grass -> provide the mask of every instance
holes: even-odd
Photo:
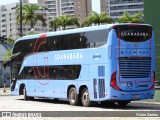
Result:
[[[160,89],[156,89],[158,90],[155,90],[155,94],[153,99],[142,100],[144,101],[148,102],[146,101],[151,102],[160,102]]]

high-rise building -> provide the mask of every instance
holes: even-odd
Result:
[[[144,9],[144,5],[143,4],[144,0],[107,0],[107,12],[111,18],[115,21],[122,16],[124,12],[127,12],[131,15],[138,13],[143,13]]]
[[[60,0],[59,5],[60,3],[60,15],[64,15],[68,14],[74,16],[74,0]]]
[[[16,14],[16,10],[15,10],[19,5],[18,3],[14,3],[12,4],[2,5],[0,8],[0,17],[1,15],[0,20],[0,36],[4,37],[8,37],[12,34],[15,34],[16,30],[17,30],[19,29],[17,23],[16,16],[15,12]]]
[[[38,0],[38,4],[45,7],[42,9],[38,11],[43,14],[44,14],[47,23],[47,27],[42,27],[42,26],[41,22],[39,22],[35,25],[34,29],[36,33],[40,33],[42,32],[49,31],[49,21],[50,21],[61,15],[64,15],[69,14],[77,17],[80,23],[82,23],[85,18],[90,15],[91,15],[92,10],[94,10],[92,4],[92,0]],[[104,11],[115,21],[117,20],[117,18],[121,17],[124,12],[129,12],[131,15],[137,13],[143,13],[144,8],[143,7],[143,1],[145,0],[100,0],[100,5],[96,5],[100,7],[101,12]],[[0,35],[6,37],[10,36],[11,34],[15,36],[18,36],[20,28],[17,24],[16,16],[17,14],[15,10],[19,5],[19,3],[15,3],[11,4],[5,5],[0,6]],[[24,22],[23,27],[23,32],[24,34],[28,33],[31,29],[29,24],[26,25]],[[22,0],[23,3],[28,3],[28,0]],[[72,25],[71,29],[73,27]]]
[[[46,12],[48,12],[50,17],[49,16],[49,20],[51,20],[61,15],[64,15],[69,14],[74,16],[74,1],[72,0],[38,0],[38,3],[45,3],[46,5]]]
[[[5,37],[7,37],[12,36],[14,39],[19,38],[20,29],[20,25],[18,23],[18,19],[17,21],[16,17],[18,13],[16,12],[16,8],[19,7],[19,3],[13,3],[9,4],[0,6],[0,17],[1,15],[0,20],[0,36]],[[49,27],[50,26],[43,27],[41,22],[39,21],[38,21],[35,26],[34,29],[35,34],[36,33],[40,33],[48,31]],[[33,30],[30,26],[30,23],[26,24],[24,20],[23,22],[23,35],[29,34],[28,33],[32,30]],[[45,18],[48,19],[48,16],[44,11],[40,10],[38,10],[38,12],[43,14]],[[29,0],[23,0],[22,3],[25,3],[30,4],[27,1]],[[48,24],[48,21],[49,20],[46,20],[47,24]]]
[[[58,11],[57,4],[57,0],[38,0],[38,4],[39,3],[43,4],[42,3],[46,4],[45,12],[49,14],[49,19],[50,21],[56,17],[58,12],[57,9]]]
[[[135,14],[136,13],[143,13],[144,9],[144,5],[143,5],[144,0],[100,0],[100,5],[96,5],[94,4],[94,6],[91,6],[90,12],[88,13],[91,13],[91,11],[96,9],[97,6],[101,6],[100,7],[98,10],[100,9],[100,12],[105,12],[115,21],[119,18],[125,13],[123,12],[127,12],[131,15]],[[87,3],[92,5],[94,3],[91,3],[97,1],[95,0],[74,0],[76,1],[80,4],[82,2],[87,1],[90,3]],[[75,10],[78,11],[78,13],[81,13],[79,8],[79,10]],[[88,6],[87,5],[86,3],[86,5],[84,3],[83,6]],[[97,4],[99,4],[99,2],[95,3]],[[84,7],[83,9],[80,10],[83,11]],[[98,12],[97,10],[96,12]],[[94,7],[96,8],[93,8]]]
[[[100,6],[101,8],[100,7],[101,11],[103,11],[107,12],[107,0],[101,0]]]
[[[91,14],[92,8],[91,1],[93,0],[74,0],[74,13],[75,15],[78,19],[81,24],[82,22],[85,18]]]
[[[72,0],[38,0],[38,3],[45,3],[46,5],[45,11],[44,9],[43,9],[49,16],[49,21],[50,21],[58,17],[58,16],[65,15],[69,14],[70,15],[74,16],[74,1]],[[73,26],[69,26],[66,28],[73,28]]]

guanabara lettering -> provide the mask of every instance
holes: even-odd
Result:
[[[144,32],[121,32],[121,36],[128,36],[126,37],[133,36],[137,36],[142,37],[140,36],[147,37],[150,35],[148,33]]]

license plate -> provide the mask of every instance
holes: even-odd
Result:
[[[132,98],[139,98],[141,96],[139,95],[132,95]]]

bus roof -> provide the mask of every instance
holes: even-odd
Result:
[[[95,26],[80,28],[73,29],[61,30],[63,31],[49,32],[43,33],[32,35],[23,36],[23,37],[17,40],[16,41],[15,43],[22,40],[26,40],[30,39],[39,38],[40,35],[45,34],[46,34],[47,37],[51,36],[62,35],[73,33],[77,33],[89,31],[99,30],[104,29],[108,29],[113,26],[120,25],[130,25],[131,24],[136,25],[140,25],[151,26],[148,24],[141,24],[127,23],[120,23],[122,24],[119,23],[117,24],[108,24]]]

